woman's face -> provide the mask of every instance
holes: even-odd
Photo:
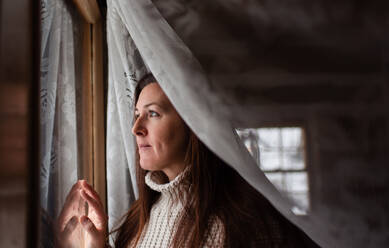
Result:
[[[171,181],[184,167],[184,161],[185,153],[188,142],[188,130],[185,124],[176,111],[160,87],[158,83],[151,83],[144,87],[139,96],[135,109],[135,122],[131,132],[136,136],[136,141],[138,146],[140,159],[140,165],[143,169],[152,171],[161,170],[168,176]]]

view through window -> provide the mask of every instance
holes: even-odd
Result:
[[[237,132],[247,148],[269,180],[276,186],[278,190],[285,194],[295,202],[296,206],[293,210],[295,214],[304,215],[308,212],[310,207],[309,194],[308,175],[306,167],[305,152],[305,140],[304,129],[300,127],[268,127],[264,128],[248,128],[246,129],[238,128]]]

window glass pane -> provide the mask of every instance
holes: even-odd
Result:
[[[265,150],[269,148],[277,148],[281,145],[279,141],[280,141],[279,137],[280,129],[278,128],[259,128],[258,130],[259,142],[259,146],[263,149]]]
[[[292,128],[281,128],[282,136],[282,146],[288,148],[293,147],[291,148],[303,146],[302,137],[302,128],[294,127],[290,127]]]
[[[284,152],[282,155],[282,161],[283,169],[296,170],[300,170],[305,168],[304,158],[304,154],[303,151],[295,149],[294,151],[290,150],[292,151]]]
[[[285,174],[285,190],[289,191],[290,192],[304,192],[308,191],[308,187],[307,174],[306,172],[290,172]]]
[[[263,171],[280,169],[281,159],[278,152],[260,152],[259,157],[260,155],[260,166]]]

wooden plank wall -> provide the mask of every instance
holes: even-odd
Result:
[[[29,227],[30,223],[37,222],[37,203],[39,199],[37,192],[37,181],[29,179],[35,178],[38,166],[37,161],[38,155],[38,135],[37,130],[31,131],[37,128],[37,99],[31,102],[33,94],[38,97],[37,92],[33,92],[37,87],[37,75],[39,75],[39,66],[33,63],[33,56],[38,54],[39,47],[32,48],[39,44],[36,36],[39,32],[37,24],[32,20],[38,20],[38,5],[34,7],[31,0],[20,0],[16,2],[12,1],[0,1],[0,8],[0,231],[1,235],[0,242],[0,247],[36,247],[37,235],[36,230]]]

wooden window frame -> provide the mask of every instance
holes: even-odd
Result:
[[[106,194],[106,175],[105,152],[105,134],[104,91],[103,58],[103,22],[99,7],[96,0],[73,0],[78,10],[83,17],[82,58],[82,122],[82,147],[81,162],[79,168],[79,178],[84,179],[91,184],[100,196],[105,209],[107,211]]]

